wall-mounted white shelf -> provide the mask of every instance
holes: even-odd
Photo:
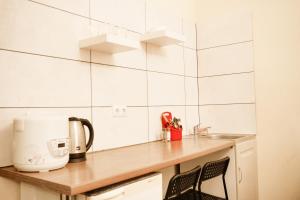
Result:
[[[159,46],[163,46],[182,43],[185,41],[185,36],[181,34],[174,32],[173,32],[166,30],[156,30],[158,31],[153,31],[146,33],[143,37],[142,35],[141,41],[144,42],[150,43]]]
[[[88,49],[90,50],[103,52],[113,54],[113,53],[117,53],[124,52],[136,49],[140,48],[139,47],[139,42],[128,38],[123,37],[119,35],[105,34],[101,34],[103,35],[96,36],[89,38],[81,40],[79,43],[80,48],[84,49]]]

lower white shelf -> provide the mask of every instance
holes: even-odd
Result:
[[[163,46],[177,44],[182,43],[185,41],[185,37],[182,35],[178,33],[169,31],[167,30],[159,30],[157,31],[149,32],[142,36],[141,41],[144,42],[150,43],[159,46]]]
[[[113,53],[117,53],[124,52],[136,49],[140,48],[139,47],[139,42],[134,40],[117,35],[107,34],[101,34],[103,35],[96,36],[89,38],[81,40],[79,43],[80,48],[85,49],[113,54]]]

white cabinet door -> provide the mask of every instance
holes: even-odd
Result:
[[[237,170],[237,184],[238,200],[257,200],[258,198],[258,194],[257,167],[257,159],[256,146],[256,142],[253,138],[253,140],[249,140],[241,143],[236,144],[236,160]]]
[[[33,185],[23,182],[21,182],[20,187],[20,200],[60,200],[60,194],[55,191],[47,189],[42,188],[38,186]]]
[[[144,200],[162,200],[162,175],[158,173],[148,177],[144,177],[140,179],[128,182],[110,189],[87,197],[86,199],[89,200]]]
[[[142,200],[140,199],[147,200],[162,200],[162,180],[161,173],[160,175],[152,177],[150,177],[144,180],[136,182],[132,184],[125,188],[125,191],[124,200]]]

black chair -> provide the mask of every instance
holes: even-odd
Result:
[[[209,162],[204,165],[202,170],[201,173],[198,186],[199,194],[199,199],[204,200],[228,200],[228,196],[225,179],[225,175],[227,170],[230,159],[229,157],[226,157],[220,160]],[[201,192],[201,186],[204,181],[214,178],[221,175],[222,175],[223,185],[224,187],[225,199],[209,194]]]
[[[186,172],[178,174],[173,176],[169,182],[165,198],[165,200],[193,200],[198,199],[198,192],[196,191],[196,187],[198,182],[201,169],[200,165],[198,167]]]

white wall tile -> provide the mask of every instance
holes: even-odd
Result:
[[[11,146],[13,138],[13,119],[19,117],[25,116],[28,112],[28,114],[39,115],[37,114],[44,115],[63,115],[69,117],[73,116],[78,117],[85,118],[91,120],[91,108],[53,108],[49,109],[43,108],[32,108],[28,109],[22,108],[1,108],[0,111],[0,152],[1,150],[0,159],[0,166],[12,165],[12,151]]]
[[[146,30],[149,31],[156,29],[159,27],[164,27],[171,31],[177,32],[178,33],[182,33],[182,17],[177,14],[179,13],[175,13],[173,9],[172,10],[172,6],[176,4],[174,1],[169,4],[174,4],[168,6],[168,9],[163,6],[159,5],[164,3],[160,1],[147,0],[146,9]]]
[[[0,107],[51,107],[74,106],[90,106],[91,97],[90,88],[90,68],[88,63],[66,60],[26,54],[6,51],[0,51],[0,88],[1,94],[0,103]]]
[[[200,106],[200,121],[203,126],[211,126],[209,132],[214,133],[252,133],[256,133],[255,104],[245,104],[243,105],[229,105],[207,106]]]
[[[146,69],[146,46],[144,43],[140,43],[140,45],[138,49],[114,54],[105,53],[101,52],[93,51],[92,52],[91,58],[92,62],[97,63],[112,65],[127,67],[132,68],[142,69]],[[118,34],[126,38],[134,40],[139,40],[140,38],[140,34],[129,32],[131,31],[126,31],[125,29],[114,27],[113,26],[98,22],[92,21],[91,26],[92,31],[92,35],[100,35],[105,33]]]
[[[91,18],[98,20],[118,26],[126,28],[140,33],[144,33],[145,29],[145,1],[139,0],[117,0],[113,1],[109,0],[91,0]]]
[[[90,0],[91,14],[91,18],[94,19],[101,21],[106,23],[115,24],[116,20],[115,3],[115,1],[107,0]]]
[[[213,75],[226,74],[244,72],[253,71],[253,51],[252,42],[243,43],[221,47],[208,49],[198,51],[199,77],[204,76],[209,76]]]
[[[204,78],[199,79],[199,105],[208,104],[213,104],[236,103],[244,103],[255,102],[254,81],[253,73],[247,73],[245,74],[237,74],[224,76],[220,76]]]
[[[97,151],[105,149],[109,149],[118,147],[131,145],[140,143],[144,143],[148,141],[148,128],[147,124],[148,120],[148,112],[146,107],[132,107],[128,108],[127,113],[127,117],[112,117],[112,108],[110,107],[108,108],[93,108],[93,121],[95,132],[95,140],[93,148],[94,151]]]
[[[148,44],[147,47],[147,60],[148,70],[162,72],[177,74],[184,75],[184,68],[183,51],[183,47],[175,45],[166,46],[164,47],[160,47],[153,45]]]
[[[129,30],[133,30],[140,33],[144,33],[145,31],[145,9],[146,1],[144,0],[116,0],[116,4],[117,4],[116,8],[115,13],[117,13],[117,25],[128,28]]]
[[[190,76],[197,77],[198,72],[197,71],[197,52],[194,50],[186,48],[184,48],[184,54],[185,70],[185,75]]]
[[[78,45],[78,41],[86,37],[90,34],[89,25],[89,21],[88,19],[54,9],[28,1],[6,0],[1,4],[2,10],[0,13],[0,48],[34,53],[66,58],[89,61],[89,51],[79,49]]]
[[[195,133],[193,131],[193,127],[198,124],[199,124],[199,123],[198,106],[186,106],[186,134],[191,134]]]
[[[148,87],[149,85],[148,91],[149,105],[185,105],[184,83],[184,77],[175,75],[163,74],[151,72],[149,72],[148,75]]]
[[[89,1],[85,0],[75,0],[77,1],[71,0],[33,0],[36,2],[50,6],[56,8],[60,9],[73,13],[87,17],[89,17]]]
[[[201,22],[197,24],[197,43],[198,49],[201,49],[211,47],[239,42],[252,40],[252,14],[245,12],[247,13],[232,13],[228,15],[220,16],[215,17],[214,19],[206,20],[205,23],[201,23]]]
[[[147,106],[147,76],[146,71],[128,69],[124,68],[114,67],[104,65],[92,64],[92,83],[93,105],[96,106],[111,106],[116,105],[139,106]]]
[[[186,101],[186,105],[198,105],[198,85],[197,78],[195,78],[185,77],[185,89]]]
[[[195,23],[189,20],[185,19],[184,18],[182,23],[183,29],[183,33],[186,39],[184,46],[187,47],[191,48],[196,49],[196,28]]]
[[[161,132],[162,128],[161,123],[161,114],[164,112],[171,112],[173,117],[175,117],[180,118],[182,123],[183,129],[183,135],[187,134],[186,133],[185,131],[186,129],[185,110],[185,106],[164,106],[160,107],[150,107],[149,110],[149,141],[161,140]]]

